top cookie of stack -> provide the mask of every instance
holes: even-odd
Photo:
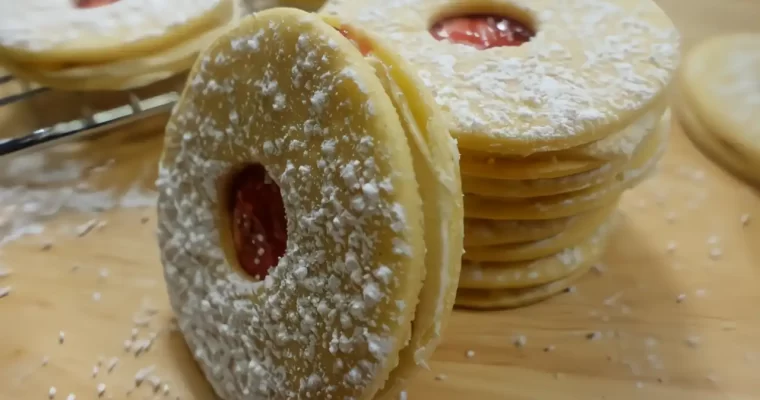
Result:
[[[465,200],[465,252],[458,304],[477,307],[514,306],[536,301],[564,288],[600,257],[612,210],[621,194],[645,177],[661,156],[667,139],[666,97],[678,59],[678,33],[664,12],[652,0],[498,0],[466,2],[451,0],[331,0],[322,12],[337,14],[381,35],[414,66],[447,115],[451,133],[457,139]],[[592,223],[594,229],[578,229]]]
[[[228,25],[237,19],[237,8],[232,0],[181,0],[170,2],[154,0],[26,0],[21,2],[0,2],[0,65],[19,77],[55,88],[81,90],[124,89],[146,85],[186,70],[193,62],[198,52],[224,31]]]

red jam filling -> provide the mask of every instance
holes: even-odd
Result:
[[[120,0],[75,0],[75,4],[77,8],[95,8],[108,5],[115,3]]]
[[[354,45],[360,51],[362,55],[367,56],[372,52],[372,47],[371,43],[367,40],[363,38],[357,38],[353,35],[348,26],[343,25],[339,28],[335,28]]]
[[[429,31],[436,40],[468,45],[483,50],[495,47],[519,46],[531,39],[536,34],[525,25],[511,18],[499,16],[479,15],[471,15],[444,19],[438,22]]]
[[[237,258],[242,269],[251,276],[260,280],[266,277],[270,268],[274,267],[285,252],[287,241],[287,225],[282,197],[278,185],[272,181],[264,167],[258,164],[254,164],[245,168],[232,179],[231,193],[232,237]]]

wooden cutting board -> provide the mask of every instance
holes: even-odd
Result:
[[[621,220],[601,271],[591,273],[577,285],[575,291],[527,308],[498,312],[456,312],[429,372],[422,373],[409,388],[409,399],[509,399],[522,400],[651,399],[686,400],[719,399],[760,399],[760,233],[760,193],[726,174],[695,150],[676,125],[670,148],[657,175],[624,197]],[[13,272],[0,280],[0,287],[11,287],[11,292],[0,300],[0,400],[48,399],[51,386],[56,388],[55,398],[97,399],[99,383],[106,399],[214,399],[178,332],[174,331],[154,237],[155,223],[153,207],[128,207],[92,214],[68,212],[49,218],[42,233],[25,237],[0,248],[0,264]],[[118,133],[49,155],[55,161],[45,168],[65,170],[65,160],[71,157],[97,168],[87,174],[93,187],[131,193],[141,186],[151,188],[161,144],[156,128],[143,135]],[[760,3],[748,0],[661,1],[683,31],[687,47],[704,36],[758,26]],[[7,127],[30,116],[3,114],[0,108],[0,126]],[[146,196],[129,196],[130,201],[142,201]],[[23,210],[0,210],[0,227],[4,213]],[[12,168],[5,159],[0,171]],[[750,217],[748,225],[741,222],[743,214]],[[147,378],[136,388],[139,374]]]

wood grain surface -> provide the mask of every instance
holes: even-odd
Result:
[[[528,308],[498,312],[456,312],[429,372],[422,372],[409,388],[408,399],[538,400],[637,399],[697,400],[707,399],[760,400],[760,202],[758,192],[728,175],[698,153],[675,125],[669,150],[657,175],[624,197],[622,216],[602,270],[588,274],[572,292]],[[35,400],[48,398],[51,386],[57,388],[55,398],[97,399],[99,383],[106,399],[214,399],[178,332],[173,330],[154,234],[154,207],[117,207],[98,213],[62,212],[47,219],[44,231],[6,244],[0,249],[0,265],[13,273],[0,279],[0,287],[10,287],[10,294],[0,298],[0,400]],[[47,151],[46,169],[62,169],[71,157],[87,166],[85,176],[90,187],[122,193],[141,187],[151,190],[161,143],[159,123],[59,149]],[[662,5],[684,33],[685,48],[708,35],[759,28],[760,2],[749,0],[661,0]],[[34,119],[35,112],[0,108],[0,132],[8,132]],[[150,379],[135,388],[137,371],[151,366]],[[21,208],[0,210],[0,227],[4,213],[24,212]],[[10,160],[0,160],[0,171],[8,171]],[[744,214],[751,216],[748,225],[740,221]],[[82,234],[86,227],[99,223],[92,231]],[[0,198],[8,191],[1,181]]]

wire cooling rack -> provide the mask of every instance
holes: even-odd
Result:
[[[181,76],[140,89],[117,92],[62,92],[19,80],[10,75],[3,75],[0,71],[0,116],[7,117],[0,121],[0,156],[40,150],[46,147],[71,140],[81,139],[110,131],[117,127],[151,117],[169,113],[179,96],[185,77]]]

